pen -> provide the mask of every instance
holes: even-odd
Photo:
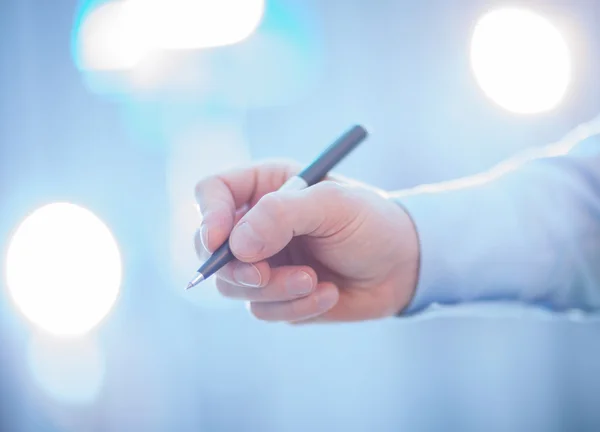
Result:
[[[307,167],[299,174],[289,179],[279,190],[294,190],[298,191],[309,187],[323,180],[329,172],[335,166],[367,137],[368,133],[361,125],[355,125],[340,137],[324,151]],[[187,289],[194,287],[211,276],[224,266],[235,258],[229,247],[229,237],[209,258],[198,270],[195,278],[187,285]]]

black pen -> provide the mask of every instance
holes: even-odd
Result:
[[[301,190],[309,187],[319,182],[325,178],[331,169],[335,166],[367,137],[368,133],[362,126],[356,125],[349,130],[328,147],[317,159],[299,174],[289,179],[279,190]],[[224,266],[235,258],[230,249],[228,238],[209,258],[199,269],[195,278],[188,284],[187,289],[194,287],[211,276]]]

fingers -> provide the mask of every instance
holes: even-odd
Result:
[[[285,266],[271,269],[266,261],[251,264],[236,261],[227,265],[218,273],[217,282],[217,288],[223,296],[233,299],[244,300],[250,302],[250,311],[258,319],[268,321],[306,322],[328,313],[337,303],[339,299],[339,291],[334,284],[326,282],[318,283],[317,276],[312,268],[305,266]]]
[[[353,193],[351,188],[329,181],[325,181],[305,190],[297,192],[281,191],[267,194],[251,209],[245,215],[235,227],[231,233],[230,244],[233,254],[240,260],[246,262],[254,262],[263,260],[274,255],[283,249],[291,240],[295,236],[303,235],[324,236],[331,235],[347,226],[359,213],[361,207]]]
[[[361,209],[350,189],[330,181],[325,181],[304,191],[276,191],[299,169],[291,164],[276,163],[259,165],[214,176],[199,182],[196,188],[196,198],[203,217],[203,223],[194,240],[198,257],[205,259],[230,237],[230,246],[238,259],[226,266],[217,273],[217,287],[224,296],[249,301],[251,312],[259,319],[269,321],[307,322],[325,317],[338,302],[340,293],[334,284],[326,282],[319,283],[315,272],[312,268],[304,266],[287,266],[272,268],[266,260],[281,251],[294,236],[305,235],[325,236],[333,234],[348,225]]]
[[[226,239],[234,225],[236,210],[247,204],[251,205],[266,193],[276,190],[297,170],[293,164],[277,163],[270,163],[239,169],[204,179],[197,184],[195,191],[196,199],[203,217],[203,221],[200,236],[207,249],[212,252],[222,244]]]
[[[335,306],[339,299],[339,292],[337,287],[331,283],[325,282],[318,284],[314,292],[307,296],[302,298],[289,301],[277,302],[251,302],[249,307],[250,311],[256,318],[266,321],[285,321],[289,322],[302,321],[313,319],[325,314]]]
[[[312,294],[317,286],[317,276],[312,268],[305,266],[285,266],[271,269],[266,261],[253,264],[237,262],[231,263],[219,272],[216,286],[224,297],[255,302],[280,302],[298,299]]]

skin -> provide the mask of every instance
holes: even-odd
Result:
[[[265,162],[223,173],[201,180],[196,187],[196,197],[203,220],[195,239],[196,249],[200,258],[204,259],[230,236],[230,246],[236,259],[217,273],[217,287],[222,295],[248,302],[251,313],[260,320],[295,323],[346,322],[377,319],[395,315],[406,307],[413,296],[418,279],[419,245],[416,230],[408,214],[383,191],[341,177],[330,177],[318,184],[302,191],[277,191],[287,179],[300,172],[296,164],[285,162]]]

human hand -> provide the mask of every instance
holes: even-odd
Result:
[[[236,258],[217,273],[217,287],[223,296],[250,301],[250,312],[259,319],[269,321],[285,321],[294,323],[368,320],[394,315],[407,306],[413,295],[417,281],[419,250],[417,235],[411,219],[401,206],[386,197],[385,192],[348,180],[333,176],[303,191],[277,191],[285,182],[300,171],[293,163],[274,163],[257,164],[204,179],[196,186],[196,196],[203,221],[194,241],[200,258],[205,259],[230,236],[230,247]]]

